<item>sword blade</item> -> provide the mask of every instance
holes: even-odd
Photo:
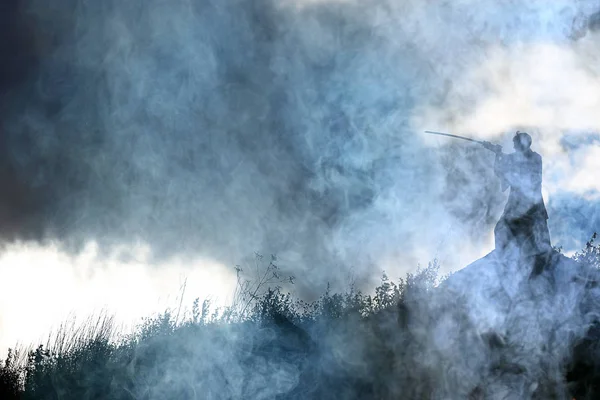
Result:
[[[445,133],[432,131],[425,131],[425,133],[438,135],[456,138],[473,142],[482,144],[482,141],[477,140],[465,137],[452,134]]]

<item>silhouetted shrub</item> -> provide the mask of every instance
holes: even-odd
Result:
[[[0,362],[0,398],[8,400],[20,399],[24,373],[23,367],[19,361],[19,352],[9,349],[8,354],[4,362]]]
[[[256,280],[243,280],[238,266],[238,290],[231,307],[211,310],[209,302],[194,301],[190,317],[181,320],[170,310],[145,320],[132,335],[121,337],[115,335],[111,319],[105,316],[88,322],[80,328],[65,323],[51,341],[30,351],[21,363],[13,350],[0,368],[0,398],[5,399],[165,399],[219,399],[223,398],[280,399],[425,399],[433,397],[434,377],[431,371],[439,366],[427,364],[423,358],[430,351],[417,330],[409,328],[409,320],[426,330],[431,318],[422,304],[439,282],[437,261],[395,283],[385,275],[372,296],[350,288],[347,293],[332,293],[329,289],[315,302],[301,302],[276,286],[291,279],[279,273],[275,257],[271,257],[268,265]],[[594,236],[583,251],[573,258],[581,263],[598,268],[600,257]],[[588,341],[582,351],[589,353],[595,344]],[[440,306],[451,310],[461,299]],[[588,356],[579,366],[593,368]],[[586,382],[595,382],[596,374],[585,375]]]

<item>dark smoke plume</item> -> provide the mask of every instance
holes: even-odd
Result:
[[[461,118],[479,98],[479,88],[463,98],[452,97],[454,79],[485,57],[488,46],[546,39],[548,35],[538,33],[537,8],[437,4],[369,2],[185,1],[61,1],[17,0],[3,2],[1,15],[0,132],[0,235],[4,241],[29,240],[58,242],[73,252],[91,240],[108,250],[114,246],[148,242],[156,258],[201,255],[230,265],[256,250],[281,254],[290,264],[301,260],[309,272],[321,265],[357,264],[358,280],[374,276],[365,266],[383,259],[404,259],[409,266],[444,239],[485,244],[504,201],[495,181],[490,179],[492,158],[482,149],[448,146],[433,151],[415,129],[413,116],[424,107],[445,107],[450,101]],[[308,285],[324,286],[326,281],[339,281],[346,272],[331,267],[324,272],[307,273]],[[502,28],[517,15],[522,23],[509,30]],[[459,234],[439,232],[439,226],[452,226]]]
[[[406,90],[408,83],[428,74],[424,55],[403,37],[400,52],[391,52],[389,39],[373,29],[375,13],[364,7],[322,3],[301,9],[268,2],[152,1],[148,2],[14,1],[3,6],[2,74],[0,78],[2,125],[0,144],[3,195],[0,200],[1,234],[4,240],[58,241],[74,251],[90,239],[104,246],[142,241],[150,244],[156,257],[200,254],[230,262],[257,249],[312,254],[315,259],[334,261],[348,245],[336,246],[327,238],[339,231],[341,237],[369,234],[373,249],[393,243],[411,243],[410,232],[397,228],[388,242],[356,226],[388,220],[388,200],[393,200],[395,207],[413,207],[433,192],[427,183],[435,164],[431,153],[420,152],[419,140],[407,131],[406,120],[417,95]],[[400,190],[411,193],[405,197],[397,195]]]

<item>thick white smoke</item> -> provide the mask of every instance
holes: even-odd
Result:
[[[505,200],[492,173],[493,155],[473,145],[425,137],[424,129],[444,130],[503,142],[508,151],[513,130],[526,128],[534,138],[533,148],[544,157],[544,185],[554,243],[577,249],[598,225],[597,197],[599,189],[592,173],[598,165],[597,33],[589,29],[588,19],[597,11],[595,2],[546,1],[298,1],[286,2],[135,1],[65,2],[25,1],[18,12],[27,24],[33,61],[25,77],[2,93],[2,154],[14,173],[5,182],[11,197],[23,192],[32,204],[24,209],[14,201],[0,203],[0,216],[24,214],[2,228],[7,238],[59,241],[58,251],[71,252],[96,240],[107,255],[112,247],[144,242],[154,255],[146,261],[158,268],[171,257],[213,259],[226,270],[254,250],[280,254],[282,267],[296,275],[298,292],[305,297],[321,293],[328,283],[345,284],[350,266],[358,284],[369,288],[384,268],[392,277],[438,256],[445,271],[459,268],[492,249],[491,233]],[[570,218],[581,209],[592,212],[583,220]]]
[[[588,197],[596,190],[589,179],[564,179],[594,166],[592,145],[566,150],[560,144],[566,129],[589,134],[596,126],[594,33],[586,31],[583,22],[596,10],[587,2],[479,2],[353,1],[272,3],[266,0],[258,3],[240,2],[226,6],[205,2],[58,3],[52,6],[32,0],[23,9],[36,43],[36,68],[8,93],[15,103],[7,111],[4,128],[14,174],[37,200],[7,236],[52,238],[76,247],[95,240],[104,248],[134,240],[148,243],[156,257],[205,255],[231,265],[256,250],[277,254],[307,275],[307,282],[339,282],[343,275],[315,265],[354,263],[358,281],[369,282],[373,264],[392,259],[409,268],[445,243],[446,269],[455,269],[482,253],[504,198],[490,181],[491,156],[482,150],[445,140],[434,149],[422,132],[425,128],[510,140],[511,132],[520,127],[533,128],[534,146],[545,158],[547,195],[563,190]]]

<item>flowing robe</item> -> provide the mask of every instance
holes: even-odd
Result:
[[[496,250],[505,251],[510,247],[519,249],[521,255],[530,256],[549,252],[551,248],[550,236],[547,224],[548,214],[542,196],[541,188],[542,180],[542,160],[539,154],[529,149],[523,152],[516,152],[509,154],[497,153],[495,164],[495,174],[501,179],[503,192],[510,186],[510,194],[503,213],[494,231],[495,237]]]

